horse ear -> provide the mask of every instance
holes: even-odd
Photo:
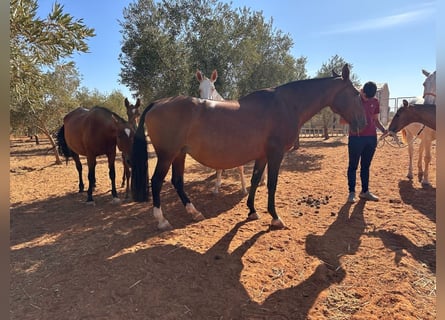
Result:
[[[137,100],[135,106],[137,109],[139,107],[141,103],[140,98],[137,98]]]
[[[127,98],[125,98],[124,103],[127,109],[129,106],[129,102]]]
[[[215,70],[217,69],[213,70],[211,77],[211,82],[215,82],[218,76],[217,70]]]
[[[430,74],[430,72],[429,72],[424,69],[422,69],[422,72],[427,78]]]
[[[201,82],[203,80],[203,76],[200,70],[197,70],[196,73],[196,77],[199,82]]]
[[[350,72],[348,64],[345,64],[342,69],[342,76],[343,80],[349,80]]]
[[[403,106],[407,107],[409,105],[407,100],[405,99],[403,99],[402,104],[403,102]]]

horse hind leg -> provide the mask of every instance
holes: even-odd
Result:
[[[184,172],[185,160],[186,154],[182,153],[176,158],[175,158],[172,164],[172,183],[177,193],[186,209],[187,213],[189,213],[194,221],[200,221],[205,219],[201,212],[198,211],[191,202],[184,190],[184,178],[183,180]]]
[[[168,220],[164,216],[161,207],[160,192],[166,175],[169,169],[171,162],[172,161],[165,157],[161,154],[158,154],[156,166],[153,175],[151,179],[152,192],[153,202],[153,214],[158,223],[158,229],[163,230],[168,230],[172,229],[172,227]]]
[[[221,181],[222,171],[224,170],[218,169],[220,170],[216,170],[216,178],[215,185],[213,191],[214,194],[218,194],[219,193],[219,189],[221,186]]]
[[[241,185],[241,190],[243,195],[247,195],[246,183],[245,178],[244,172],[244,168],[243,166],[239,166],[238,169],[240,175]]]

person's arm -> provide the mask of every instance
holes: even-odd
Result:
[[[378,117],[379,114],[374,114],[374,121],[377,128],[384,134],[388,133],[387,132],[387,131],[383,125],[381,123]]]

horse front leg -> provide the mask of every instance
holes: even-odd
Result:
[[[430,140],[428,141],[424,141],[424,150],[425,154],[424,159],[424,168],[423,177],[421,183],[423,187],[426,187],[431,185],[431,183],[429,181],[429,167],[431,160],[431,147],[432,141]]]
[[[276,152],[271,152],[268,156],[268,174],[267,178],[268,198],[268,212],[271,214],[272,218],[271,224],[271,228],[278,229],[282,229],[286,227],[276,212],[275,201],[275,197],[278,179],[279,170],[284,154],[278,151],[274,151]]]
[[[247,201],[247,205],[249,209],[248,218],[246,219],[251,220],[255,220],[259,219],[259,216],[256,211],[255,206],[255,199],[256,191],[258,187],[260,181],[263,175],[265,167],[267,163],[267,162],[266,158],[260,158],[262,159],[257,159],[255,162],[251,180],[251,185]]]
[[[75,165],[78,172],[78,177],[79,183],[78,188],[79,186],[79,193],[83,192],[84,190],[84,184],[82,174],[82,165],[78,154],[77,153],[73,153],[72,156],[75,162]]]
[[[413,178],[413,147],[412,143],[409,143],[408,146],[409,162],[408,169],[408,173],[407,175],[408,179],[412,180]]]
[[[115,154],[107,155],[108,159],[109,177],[111,181],[112,202],[113,203],[115,204],[120,203],[120,199],[118,198],[115,180],[116,175],[115,168]]]
[[[124,156],[122,153],[122,157],[123,169],[124,167],[123,173],[121,187],[123,188],[125,185],[126,179],[127,181],[127,187],[128,185],[128,176],[126,170],[126,161]]]
[[[185,161],[186,153],[182,153],[177,157],[175,158],[172,164],[172,179],[171,181],[177,193],[186,209],[187,213],[189,213],[194,221],[200,221],[205,219],[201,212],[198,211],[191,202],[184,190],[184,177],[183,179],[184,173]]]
[[[124,171],[123,175],[122,188],[125,184],[125,180],[123,179],[126,179],[126,183],[125,198],[128,199],[130,191],[130,184],[131,172],[130,165],[126,159],[124,157],[123,159],[123,171]]]
[[[88,171],[88,178],[89,184],[87,192],[87,204],[94,204],[92,193],[95,186],[96,180],[95,176],[96,158],[94,157],[87,157]]]

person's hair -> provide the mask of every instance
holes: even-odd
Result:
[[[377,91],[377,86],[374,82],[370,81],[366,83],[365,83],[363,88],[363,92],[364,92],[367,98],[371,98],[374,97]]]

